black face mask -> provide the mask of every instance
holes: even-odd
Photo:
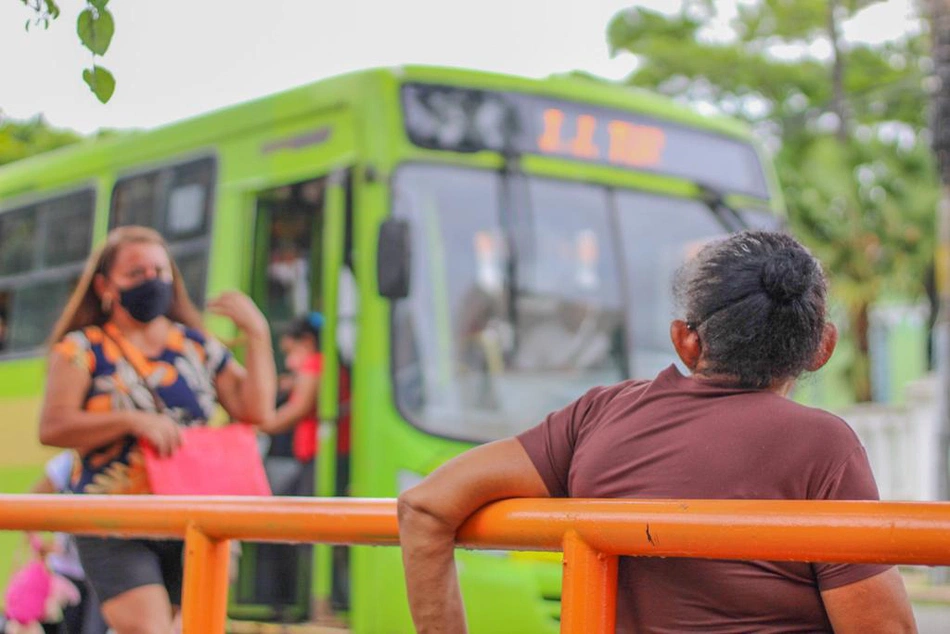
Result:
[[[142,323],[148,323],[161,316],[165,315],[170,308],[173,295],[172,283],[156,278],[144,282],[129,289],[120,291],[120,303],[133,319]]]

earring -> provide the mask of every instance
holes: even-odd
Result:
[[[110,313],[112,308],[112,297],[107,295],[102,298],[101,303],[101,307],[104,313]]]

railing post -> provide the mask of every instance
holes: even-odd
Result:
[[[596,551],[583,541],[575,531],[571,530],[565,535],[563,543],[564,562],[561,607],[561,634],[614,634],[616,626],[617,557]]]
[[[193,523],[188,525],[185,537],[184,577],[182,599],[182,614],[183,634],[204,634],[208,633],[223,634],[225,629],[228,587],[228,568],[230,560],[229,540],[213,540],[203,533]]]

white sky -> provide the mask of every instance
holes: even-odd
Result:
[[[150,127],[351,70],[410,63],[462,66],[536,77],[578,69],[618,80],[633,68],[630,56],[610,60],[605,39],[606,24],[617,11],[637,3],[630,0],[482,0],[462,3],[451,0],[183,0],[113,0],[109,6],[116,19],[116,35],[102,63],[117,76],[117,91],[108,105],[100,105],[82,81],[81,74],[89,59],[75,32],[76,17],[85,3],[81,0],[58,0],[63,13],[48,31],[23,29],[30,12],[17,0],[0,0],[0,108],[5,115],[23,120],[42,112],[51,123],[87,133],[100,128]],[[907,28],[912,0],[887,0],[847,26],[848,37],[877,41],[897,36]],[[639,4],[661,9],[678,7],[676,0],[648,0]],[[727,17],[736,0],[722,0]]]

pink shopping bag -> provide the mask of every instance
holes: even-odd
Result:
[[[190,427],[182,430],[183,440],[182,446],[169,457],[161,458],[152,447],[143,443],[145,466],[152,492],[159,495],[199,495],[268,496],[272,494],[258,449],[254,427],[244,424],[233,424],[222,427]]]

